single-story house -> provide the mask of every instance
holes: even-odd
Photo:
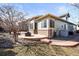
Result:
[[[69,36],[69,33],[72,32],[74,33],[76,30],[76,25],[68,21],[54,15],[51,14],[48,14],[44,15],[36,16],[28,19],[30,20],[29,23],[29,30],[32,34],[36,34],[45,35],[49,38],[51,38],[55,36],[62,36],[66,37]]]

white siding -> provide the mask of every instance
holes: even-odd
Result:
[[[73,31],[73,25],[69,24],[68,25],[68,29],[69,31]]]
[[[33,35],[34,33],[34,20],[32,20],[29,24],[29,33],[30,31]],[[33,29],[30,28],[30,24],[33,24]]]
[[[67,25],[68,27],[68,24],[64,22],[57,20],[55,20],[55,30],[68,30]],[[66,29],[64,29],[64,25],[66,25]]]
[[[77,26],[75,24],[74,26],[74,31],[78,30],[77,29]]]
[[[38,23],[38,29],[48,29],[49,20],[46,18],[44,19],[39,22]],[[42,21],[46,20],[47,22],[47,27],[45,28],[40,27],[42,26],[41,22],[42,24]]]
[[[33,24],[33,30],[34,28],[34,20],[32,20],[29,25],[29,30],[30,28],[30,24]]]
[[[68,27],[67,29],[68,25],[68,24],[64,22],[57,20],[55,22],[55,27],[56,35],[59,36],[64,36],[64,37],[68,36]],[[64,25],[66,25],[66,29],[65,30]]]
[[[76,25],[68,24],[68,30],[71,31],[76,31]]]
[[[79,26],[77,24],[77,30],[79,30]]]

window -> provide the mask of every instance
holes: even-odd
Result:
[[[33,29],[33,23],[30,24],[30,29]]]
[[[54,27],[54,21],[52,20],[50,20],[49,25],[50,23],[49,27],[52,28]]]
[[[41,23],[41,28],[46,28],[47,26],[47,20],[43,20]]]

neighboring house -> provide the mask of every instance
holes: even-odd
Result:
[[[79,30],[79,25],[77,25],[77,30]]]
[[[75,32],[76,30],[76,25],[72,23],[60,18],[60,17],[55,16],[51,14],[48,14],[44,15],[33,17],[28,20],[30,20],[29,25],[29,30],[32,34],[36,34],[45,35],[50,38],[56,36],[54,35],[58,36],[62,36],[67,37],[69,34],[69,32]]]
[[[79,21],[77,24],[77,31],[79,31]]]

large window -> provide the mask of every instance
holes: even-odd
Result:
[[[43,20],[41,23],[41,28],[46,28],[47,26],[47,20]]]
[[[52,20],[50,20],[49,25],[50,23],[49,27],[52,28],[54,27],[54,21]]]

